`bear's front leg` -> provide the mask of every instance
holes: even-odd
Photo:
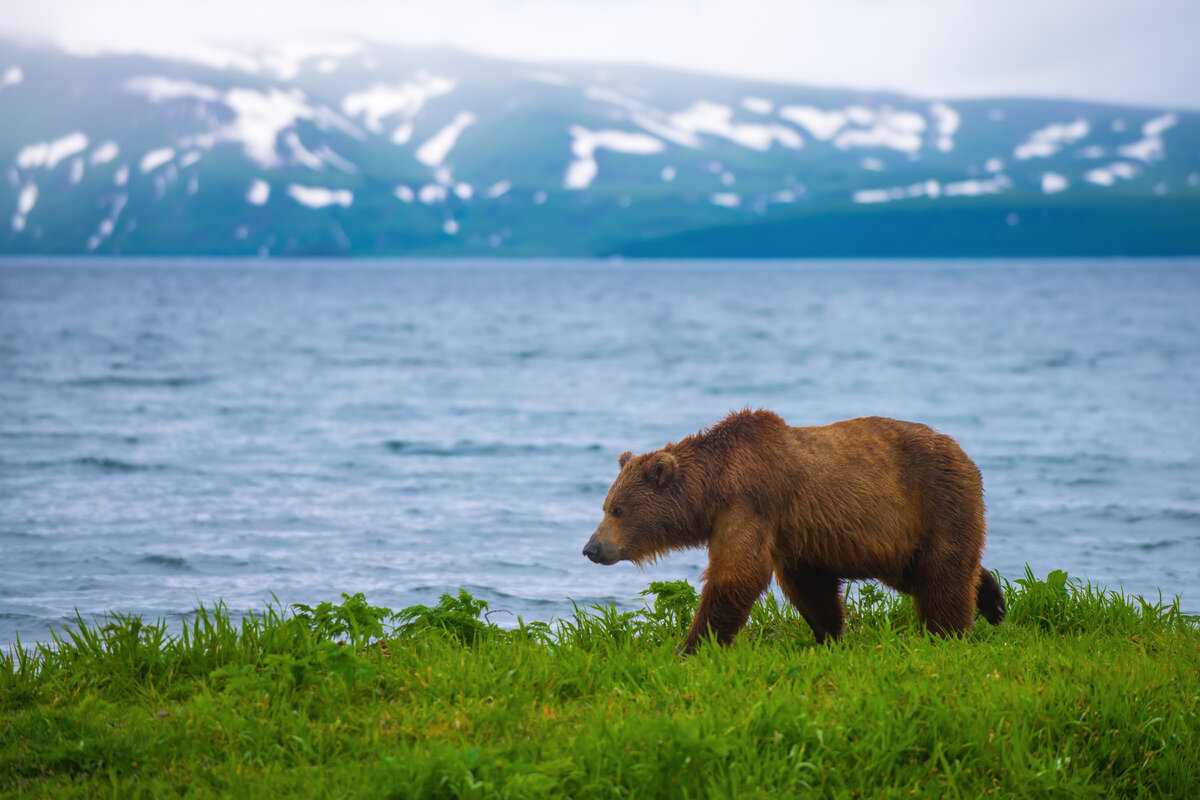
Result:
[[[710,579],[703,589],[690,631],[681,652],[686,656],[694,653],[701,639],[711,633],[722,646],[732,644],[738,632],[747,620],[753,604],[768,586],[771,574],[768,568],[760,579],[751,585],[717,585]]]
[[[730,645],[748,618],[752,606],[769,584],[773,572],[767,550],[766,526],[755,515],[744,513],[727,513],[719,518],[709,545],[709,564],[703,577],[705,583],[692,625],[682,651],[685,655],[694,653],[701,639],[711,632],[721,645]]]

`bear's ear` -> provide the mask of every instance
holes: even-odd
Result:
[[[648,480],[661,488],[666,488],[674,481],[678,470],[678,463],[676,459],[671,453],[661,451],[654,454],[649,460],[646,466],[646,475]]]
[[[620,468],[624,468],[628,462],[632,459],[633,455],[631,451],[623,451],[618,457],[618,463]]]

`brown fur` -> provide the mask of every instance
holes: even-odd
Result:
[[[929,631],[958,634],[972,627],[976,605],[988,621],[997,625],[1005,615],[1004,600],[994,576],[979,565],[986,532],[980,472],[954,440],[923,425],[876,417],[854,419],[819,427],[791,427],[771,411],[733,413],[712,427],[651,453],[619,456],[621,469],[604,502],[605,516],[584,552],[599,564],[627,560],[641,565],[677,548],[708,547],[709,555],[702,596],[683,650],[690,653],[710,630],[722,644],[731,643],[774,574],[784,594],[810,625],[818,641],[841,636],[844,624],[843,583],[848,579],[872,578],[914,597],[918,615]]]

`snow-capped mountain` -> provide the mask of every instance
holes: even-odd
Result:
[[[0,43],[0,253],[86,254],[405,255],[824,255],[1171,254],[1200,252],[1200,112],[1025,99],[961,100],[809,88],[626,66],[535,65],[481,58],[457,52],[344,43],[246,54],[214,51],[166,57],[80,54]]]

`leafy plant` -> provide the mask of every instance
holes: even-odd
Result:
[[[652,581],[647,588],[639,593],[643,597],[654,596],[653,606],[644,614],[647,621],[651,626],[665,626],[671,633],[683,633],[688,630],[699,598],[697,591],[686,580]]]
[[[326,601],[314,607],[303,604],[295,604],[294,608],[298,610],[294,618],[307,625],[318,640],[331,640],[343,635],[349,637],[349,643],[355,647],[365,646],[370,640],[382,638],[385,632],[384,623],[400,616],[387,607],[370,606],[361,592],[351,595],[342,592],[343,602],[339,605]]]
[[[464,644],[470,645],[492,632],[500,630],[497,626],[480,618],[489,608],[488,602],[474,597],[464,589],[460,589],[457,596],[443,594],[436,606],[414,605],[396,614],[395,618],[402,623],[398,630],[400,634],[410,636],[431,630],[443,631]]]

